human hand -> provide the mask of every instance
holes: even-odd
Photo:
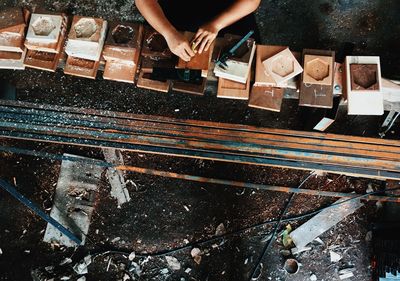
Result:
[[[192,49],[195,50],[198,48],[198,52],[201,54],[204,51],[208,51],[208,50],[210,46],[217,36],[219,31],[215,24],[209,23],[200,27],[199,29],[195,35],[193,40],[192,41]]]
[[[190,61],[191,57],[193,57],[195,54],[190,45],[188,41],[182,34],[178,32],[175,32],[165,37],[166,40],[169,48],[171,51],[173,53],[185,61]]]

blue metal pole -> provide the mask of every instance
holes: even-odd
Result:
[[[34,203],[28,199],[16,190],[14,186],[11,185],[5,181],[1,179],[0,180],[0,187],[1,187],[22,203],[33,211],[43,219],[59,230],[62,233],[77,244],[77,245],[81,245],[82,241],[74,235],[71,231],[66,228],[53,218],[44,212]]]

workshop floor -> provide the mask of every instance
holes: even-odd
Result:
[[[75,252],[41,242],[46,224],[4,192],[0,190],[0,280],[31,280],[31,270],[59,264],[65,257],[71,257],[75,263],[89,253],[113,250],[151,254],[213,237],[219,224],[223,223],[227,233],[234,232],[232,236],[195,246],[204,252],[200,264],[196,264],[190,255],[191,248],[169,254],[180,261],[182,270],[166,272],[167,264],[164,257],[151,257],[147,262],[138,256],[134,261],[141,264],[141,276],[135,280],[247,280],[274,225],[266,225],[235,233],[237,229],[277,219],[289,198],[289,194],[234,189],[230,187],[193,183],[135,174],[126,174],[133,184],[128,187],[133,200],[119,209],[109,194],[109,186],[104,176],[86,247]],[[297,100],[284,100],[281,114],[248,108],[246,102],[215,98],[215,93],[209,92],[203,97],[177,93],[163,94],[135,88],[128,84],[106,81],[99,78],[95,81],[66,76],[61,71],[50,73],[28,69],[24,71],[0,71],[0,78],[15,84],[18,90],[17,100],[50,104],[102,109],[189,119],[207,120],[270,127],[304,130],[310,129],[313,115],[319,115],[321,111],[299,109]],[[264,0],[257,14],[263,43],[289,45],[295,50],[306,48],[337,48],[343,41],[355,42],[357,54],[381,55],[383,73],[386,77],[400,79],[400,2],[395,0],[366,1],[362,0],[309,1],[305,4],[295,0],[285,1]],[[285,259],[282,243],[275,242],[263,262],[262,276],[258,280],[308,280],[313,273],[320,280],[339,280],[338,271],[344,268],[355,268],[353,280],[370,280],[370,246],[366,238],[370,222],[374,219],[378,205],[370,202],[320,237],[325,244],[314,243],[311,250],[296,256],[301,265],[300,272],[293,276],[286,275],[282,268]],[[125,161],[134,165],[219,178],[296,187],[310,173],[293,170],[248,166],[142,154],[124,153]],[[0,152],[0,177],[15,182],[20,191],[45,209],[51,206],[60,166],[58,162]],[[130,0],[70,0],[62,1],[36,0],[4,1],[0,2],[0,7],[19,5],[101,17],[111,20],[141,20],[140,16]],[[350,192],[363,192],[369,187],[379,188],[380,182],[335,175],[317,175],[306,181],[305,188]],[[99,255],[89,267],[86,280],[122,280],[129,261],[119,253]],[[350,117],[343,115],[328,132],[369,136],[376,136],[384,117]],[[96,158],[103,157],[98,149],[93,149],[0,140],[0,145],[17,146],[55,153],[65,152]],[[287,216],[306,213],[333,202],[332,199],[295,195]],[[58,277],[74,275],[70,266],[56,267],[53,274]],[[332,264],[328,253],[331,249],[341,254],[343,260]],[[388,137],[399,138],[399,128],[395,127]],[[307,220],[296,220],[290,224],[294,228]]]

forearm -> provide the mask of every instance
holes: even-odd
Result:
[[[157,0],[136,0],[135,3],[137,7],[143,16],[152,27],[165,37],[167,37],[172,34],[177,32],[173,25],[169,21],[166,17],[162,9]]]
[[[257,9],[259,5],[261,0],[237,0],[236,2],[218,16],[212,20],[211,24],[215,26],[219,30],[220,30],[234,23],[253,12]]]

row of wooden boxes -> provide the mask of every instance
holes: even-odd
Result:
[[[381,74],[379,57],[364,57],[358,56],[346,57],[344,64],[335,63],[335,51],[304,49],[303,53],[293,52],[286,46],[256,45],[254,39],[248,39],[226,63],[225,67],[220,65],[214,66],[213,61],[239,41],[241,37],[227,34],[220,38],[206,51],[197,54],[188,62],[179,59],[170,52],[164,38],[152,28],[138,23],[109,23],[105,20],[98,18],[75,16],[72,19],[64,14],[31,13],[15,8],[0,12],[0,68],[13,69],[22,69],[29,67],[52,71],[62,66],[66,74],[95,79],[99,69],[103,69],[103,78],[118,81],[134,83],[139,87],[165,92],[173,90],[202,95],[205,90],[207,79],[214,76],[219,80],[217,97],[249,100],[249,106],[274,111],[280,111],[285,88],[289,88],[299,91],[300,105],[325,108],[333,108],[333,95],[343,93],[348,102],[348,114],[383,115],[383,103],[382,82]],[[199,77],[196,81],[179,80],[179,73],[156,76],[155,69],[162,70],[189,69],[198,71]],[[184,35],[190,41],[194,34],[186,31]],[[251,66],[255,60],[255,67]]]

